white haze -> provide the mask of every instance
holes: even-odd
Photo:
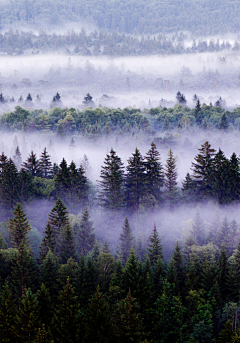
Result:
[[[192,97],[196,92],[202,103],[213,103],[221,97],[226,100],[227,106],[231,108],[236,107],[240,102],[239,81],[238,77],[240,73],[240,52],[230,52],[206,53],[160,56],[124,57],[113,58],[107,57],[62,56],[58,55],[8,56],[0,56],[0,90],[6,98],[15,97],[15,102],[6,104],[0,108],[1,112],[12,110],[16,104],[21,94],[24,100],[29,92],[35,101],[37,94],[41,94],[41,103],[33,102],[33,107],[47,109],[54,95],[58,91],[62,97],[63,106],[74,107],[81,107],[83,98],[88,91],[92,96],[97,107],[100,104],[104,106],[119,107],[134,106],[142,108],[159,106],[159,101],[164,98],[164,105],[171,108],[176,102],[176,92],[179,90],[185,94],[188,101],[188,106],[193,106]],[[100,99],[104,93],[111,97],[108,102],[104,102]],[[23,83],[23,79],[30,79],[30,84]]]

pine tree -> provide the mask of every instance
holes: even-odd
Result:
[[[20,168],[22,164],[22,159],[20,150],[18,146],[17,147],[15,151],[15,155],[13,157],[13,161],[17,168],[20,169]]]
[[[49,222],[48,222],[46,226],[46,228],[44,232],[44,236],[41,243],[40,248],[40,256],[42,262],[50,249],[53,253],[55,253],[56,245],[56,237],[55,233],[52,228]]]
[[[66,207],[62,201],[60,200],[62,199],[58,199],[56,202],[55,206],[52,209],[49,215],[49,224],[57,237],[61,234],[60,233],[61,227],[64,227],[69,225],[68,211],[67,211]]]
[[[182,195],[184,202],[191,202],[195,201],[196,195],[196,186],[195,182],[191,176],[190,173],[187,173],[184,180],[183,179],[182,186]]]
[[[37,176],[41,176],[40,162],[39,161],[36,156],[37,155],[32,152],[34,151],[31,151],[31,153],[28,158],[26,162],[23,162],[23,169],[30,172],[33,177]]]
[[[90,342],[107,343],[113,342],[112,336],[113,332],[112,333],[111,317],[109,309],[98,287],[96,293],[92,298],[90,302],[87,314],[86,327],[86,342]]]
[[[125,264],[130,254],[131,249],[134,244],[134,238],[132,234],[131,226],[130,225],[127,217],[126,216],[123,226],[123,233],[120,234],[120,235],[119,253],[121,253],[121,260],[123,264]]]
[[[117,209],[123,207],[123,191],[124,171],[124,167],[120,157],[117,156],[115,151],[111,148],[109,155],[108,153],[104,161],[104,166],[101,167],[101,181],[98,181],[100,190],[99,191],[99,199],[102,206],[108,209]]]
[[[145,157],[145,161],[144,163],[146,171],[146,178],[145,176],[146,187],[150,194],[151,194],[155,197],[157,201],[160,201],[160,189],[163,187],[164,183],[164,174],[162,165],[160,161],[160,154],[158,151],[154,142],[151,142],[151,147],[147,153]]]
[[[125,187],[126,185],[126,203],[128,208],[138,210],[140,202],[140,199],[144,196],[146,187],[145,186],[145,176],[146,178],[145,170],[144,161],[142,156],[139,150],[136,147],[135,153],[132,154],[132,157],[129,158],[127,167],[125,168],[127,169],[126,182]]]
[[[49,250],[45,258],[39,268],[40,276],[40,282],[43,283],[48,290],[50,295],[51,303],[55,303],[56,297],[58,290],[58,283],[57,285],[58,273],[59,263],[58,259],[51,250]]]
[[[126,298],[118,304],[117,312],[114,317],[114,342],[119,343],[129,342],[138,343],[143,341],[146,335],[144,331],[142,320],[140,316],[140,308],[135,298],[131,297],[131,292],[129,291]]]
[[[74,290],[70,283],[69,278],[65,287],[60,293],[59,299],[59,303],[56,308],[56,309],[52,323],[51,328],[52,335],[54,342],[59,343],[75,343],[80,341],[80,337],[78,337],[80,321],[79,314],[79,307],[77,302],[77,298],[74,293]]]
[[[217,276],[218,282],[220,289],[221,297],[223,300],[225,302],[229,293],[228,290],[228,280],[227,280],[229,273],[229,267],[227,259],[228,259],[224,245],[223,245],[221,249],[220,254],[218,261],[218,272]]]
[[[50,324],[52,316],[52,311],[50,294],[48,290],[42,282],[40,289],[37,292],[37,299],[39,306],[39,316],[40,322],[48,327]]]
[[[90,215],[88,209],[86,208],[83,213],[82,216],[80,223],[78,232],[76,232],[75,231],[77,248],[79,252],[83,251],[84,255],[85,255],[93,249],[96,238],[95,237],[95,232],[94,234],[95,229],[93,225],[93,223],[90,219]]]
[[[11,287],[13,290],[13,294],[18,300],[24,293],[24,288],[30,288],[34,290],[37,285],[36,270],[36,264],[32,253],[25,245],[21,243],[18,248],[17,253],[13,260],[10,277],[11,283]]]
[[[33,294],[30,288],[24,290],[24,293],[20,303],[19,309],[16,316],[17,337],[20,342],[32,342],[37,332],[40,323],[39,318],[39,308],[37,298],[35,294]]]
[[[6,156],[2,155],[1,157],[0,166],[1,171],[0,172],[0,203],[4,209],[12,209],[16,204],[19,200],[20,192],[20,183],[18,171],[15,165],[11,159],[7,160]]]
[[[27,95],[26,101],[32,101],[32,97],[30,93]]]
[[[28,221],[26,214],[24,212],[20,203],[18,203],[15,208],[13,212],[13,216],[14,215],[13,219],[9,219],[9,224],[8,224],[10,236],[11,243],[13,247],[17,248],[21,245],[29,245],[29,241],[27,235],[31,228]]]
[[[179,294],[181,293],[182,287],[184,283],[185,273],[183,263],[183,258],[181,250],[181,248],[178,242],[177,243],[175,249],[170,260],[168,268],[167,279],[169,283],[175,283],[176,288],[176,292]]]
[[[235,202],[235,201],[239,200],[240,196],[240,173],[239,158],[235,155],[237,154],[233,153],[230,158],[229,163],[228,177],[229,177],[231,193],[230,191],[231,199],[231,201]]]
[[[143,283],[140,266],[137,261],[136,258],[133,248],[132,248],[131,252],[124,269],[122,279],[122,287],[126,295],[129,290],[130,289],[133,296],[140,302],[143,294],[142,289]]]
[[[14,334],[15,318],[16,316],[15,311],[15,307],[11,292],[7,281],[5,281],[5,283],[1,291],[0,302],[0,342],[3,343],[9,343],[14,342]]]
[[[153,266],[157,263],[158,259],[163,259],[163,247],[161,243],[161,238],[160,238],[156,228],[156,224],[154,222],[154,228],[151,235],[150,234],[148,247],[147,249],[150,261],[152,266]]]
[[[193,226],[191,233],[197,245],[204,245],[205,239],[204,225],[201,217],[199,211],[197,211],[196,216],[194,221]]]
[[[168,154],[168,158],[166,162],[165,171],[165,185],[166,189],[165,194],[166,192],[166,198],[169,205],[172,206],[177,202],[178,198],[177,179],[178,174],[177,171],[176,161],[176,157],[174,157],[171,148]]]
[[[197,116],[198,112],[202,111],[201,110],[201,104],[199,99],[197,99],[195,109],[195,113]]]
[[[48,179],[52,177],[52,164],[50,160],[50,154],[49,156],[46,150],[46,147],[45,147],[40,157],[39,162],[39,167],[41,171],[41,176]]]
[[[62,231],[60,235],[60,242],[59,253],[62,263],[67,263],[68,259],[72,258],[75,259],[76,259],[76,253],[75,240],[74,235],[72,229],[68,224],[67,226],[63,227],[61,231]]]
[[[226,217],[224,217],[222,224],[219,231],[218,232],[217,238],[216,242],[219,248],[224,244],[228,252],[230,244],[230,227],[228,221]]]
[[[205,142],[201,147],[199,150],[199,154],[194,158],[195,162],[193,163],[192,164],[191,170],[193,171],[193,178],[195,181],[198,193],[200,199],[204,199],[210,194],[211,194],[212,189],[211,184],[209,180],[212,166],[213,162],[213,158],[215,154],[215,150],[211,148],[211,145],[207,142]]]

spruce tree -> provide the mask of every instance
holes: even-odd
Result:
[[[40,157],[39,162],[39,166],[41,171],[41,175],[43,178],[47,178],[47,179],[52,177],[52,164],[50,159],[50,155],[47,152],[45,147]]]
[[[156,224],[154,222],[154,228],[151,235],[150,234],[148,247],[147,249],[151,265],[154,266],[158,260],[159,259],[163,259],[163,247],[161,243],[161,238],[160,238],[156,228]]]
[[[218,261],[218,272],[217,276],[218,282],[220,289],[221,297],[223,300],[225,302],[229,293],[228,290],[228,283],[229,267],[227,259],[228,259],[224,245],[223,245],[221,249],[220,254]]]
[[[178,199],[177,179],[178,174],[177,171],[176,161],[176,157],[174,157],[171,148],[168,154],[168,158],[166,162],[165,169],[165,184],[166,190],[165,190],[167,202],[170,206],[174,206],[176,203]]]
[[[18,146],[17,147],[15,151],[15,155],[13,157],[13,161],[17,168],[20,169],[22,164],[22,159],[20,150]]]
[[[130,289],[133,296],[140,302],[143,295],[142,291],[143,283],[141,269],[139,263],[137,262],[135,254],[133,248],[132,248],[131,252],[124,269],[122,279],[122,287],[126,295],[129,290]]]
[[[177,243],[173,252],[171,259],[169,263],[169,267],[167,275],[167,278],[168,282],[171,282],[172,274],[173,273],[176,288],[176,292],[179,294],[181,293],[182,287],[184,283],[185,276],[185,272],[183,262],[183,256],[181,250],[181,248],[177,240]]]
[[[130,225],[127,217],[126,216],[123,226],[123,231],[120,235],[120,237],[119,252],[121,256],[120,257],[123,264],[125,264],[130,254],[131,248],[133,247],[134,243],[134,238],[132,234],[131,226]]]
[[[61,227],[65,227],[65,226],[69,225],[69,221],[67,208],[61,200],[62,199],[58,199],[56,202],[55,206],[52,209],[49,215],[49,224],[57,237],[61,234],[60,233]]]
[[[229,127],[228,119],[226,113],[222,113],[224,114],[222,115],[220,120],[219,127],[221,130],[227,130]]]
[[[201,217],[199,211],[197,211],[193,224],[193,227],[191,231],[192,236],[194,240],[197,245],[204,245],[205,241],[205,238],[204,225]]]
[[[36,335],[38,328],[40,324],[39,315],[39,307],[36,295],[32,293],[31,289],[29,288],[24,290],[24,293],[22,298],[20,304],[16,317],[17,337],[17,341],[24,342],[33,342],[34,338]]]
[[[136,148],[135,152],[131,155],[133,156],[129,158],[127,168],[126,166],[127,171],[125,185],[126,192],[125,196],[126,202],[128,208],[134,210],[138,210],[140,202],[140,200],[145,194],[146,187],[145,182],[145,178],[146,178],[144,162],[143,158],[139,150]]]
[[[114,329],[114,342],[119,343],[130,342],[137,343],[142,342],[146,336],[140,314],[140,308],[135,298],[133,298],[130,291],[129,291],[125,299],[118,304],[118,308],[116,313],[114,316],[114,323],[113,327]]]
[[[35,260],[32,253],[24,244],[20,244],[16,255],[13,260],[10,277],[11,283],[11,287],[13,291],[13,295],[18,299],[24,294],[24,288],[30,288],[34,290],[37,286],[36,269],[36,265]]]
[[[114,342],[113,338],[113,334],[111,322],[111,317],[109,309],[98,287],[96,292],[89,303],[89,307],[87,312],[86,327],[86,336],[85,338],[86,342],[90,342],[107,343]]]
[[[37,176],[41,176],[40,162],[39,161],[36,156],[37,155],[32,152],[34,151],[31,151],[31,153],[27,159],[27,161],[23,162],[23,169],[30,172],[33,177]]]
[[[149,193],[155,197],[157,201],[160,201],[161,195],[160,191],[164,184],[164,174],[162,165],[160,161],[160,154],[158,151],[154,142],[151,142],[151,147],[147,153],[146,153],[144,165],[145,165],[146,173],[145,181],[146,183],[146,187]]]
[[[7,281],[5,281],[5,283],[3,287],[2,287],[0,299],[0,342],[3,343],[10,343],[14,342],[14,330],[16,313],[15,310],[15,306],[10,289],[10,288]]]
[[[15,208],[13,212],[14,217],[11,219],[9,219],[9,223],[8,224],[10,236],[11,244],[14,248],[18,248],[20,245],[24,245],[28,246],[29,244],[29,240],[27,236],[28,233],[31,229],[26,215],[24,212],[20,203],[18,203]]]
[[[50,294],[48,290],[42,282],[40,289],[37,292],[37,299],[39,306],[39,317],[41,324],[45,324],[47,328],[50,324],[52,315],[52,310]]]
[[[44,236],[41,243],[40,248],[40,258],[42,262],[50,249],[53,253],[55,253],[56,245],[56,236],[54,231],[52,228],[52,227],[48,221],[46,228],[44,232]]]
[[[59,343],[75,343],[80,341],[80,337],[78,336],[79,330],[80,321],[79,314],[79,305],[78,305],[74,290],[68,278],[65,288],[60,292],[59,303],[56,307],[51,327],[51,331],[54,342]]]
[[[120,209],[123,205],[123,191],[124,171],[124,167],[120,157],[117,156],[115,151],[111,148],[109,155],[108,153],[104,161],[104,166],[101,167],[101,172],[100,176],[101,180],[97,182],[99,182],[99,199],[102,206],[108,209]]]
[[[76,241],[78,252],[84,251],[83,252],[85,255],[93,249],[96,238],[95,237],[95,229],[93,225],[93,223],[90,219],[90,215],[88,209],[86,208],[83,213],[82,216],[80,223],[79,228],[77,232],[75,232],[76,237]]]
[[[13,208],[19,200],[20,196],[20,183],[18,171],[15,165],[11,159],[8,160],[3,154],[0,163],[0,203],[5,210]]]
[[[193,178],[195,181],[198,193],[198,195],[200,199],[204,199],[210,194],[211,194],[212,189],[210,181],[210,176],[212,168],[213,160],[215,154],[215,150],[211,148],[211,145],[207,142],[205,142],[201,147],[199,150],[199,154],[194,158],[195,162],[192,163],[192,165],[191,169],[193,172]]]
[[[61,231],[62,231],[60,235],[60,240],[59,253],[61,261],[63,264],[67,263],[68,259],[72,258],[75,259],[76,259],[76,251],[75,240],[73,232],[71,227],[69,226],[71,225],[66,225],[68,226],[63,227]]]

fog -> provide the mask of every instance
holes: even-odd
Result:
[[[176,102],[176,92],[179,90],[185,94],[188,106],[194,106],[192,99],[195,92],[200,99],[202,103],[215,103],[221,96],[226,102],[228,108],[233,108],[240,104],[239,80],[240,70],[240,52],[233,52],[204,53],[162,56],[126,57],[121,58],[99,57],[87,57],[52,55],[13,56],[0,56],[0,90],[8,102],[0,107],[2,113],[13,109],[21,95],[24,101],[30,92],[34,101],[30,104],[34,108],[48,109],[51,101],[56,92],[60,93],[64,107],[81,107],[83,98],[88,91],[92,96],[96,106],[121,107],[134,106],[142,108],[157,107],[162,98],[162,106],[172,107]],[[108,94],[108,99],[102,99],[102,94]],[[37,94],[41,97],[41,101],[36,101]],[[14,102],[9,101],[14,96]],[[21,106],[27,105],[22,101]]]
[[[96,229],[97,238],[101,243],[106,238],[111,245],[113,253],[116,253],[123,222],[126,215],[128,216],[136,239],[145,245],[155,222],[165,248],[165,254],[168,259],[177,240],[183,243],[188,236],[197,211],[199,211],[204,221],[206,235],[218,211],[221,222],[226,215],[229,221],[234,219],[240,224],[239,204],[220,206],[212,201],[179,206],[171,210],[165,205],[153,211],[148,210],[140,206],[139,212],[131,213],[127,209],[117,212],[108,212],[97,206],[97,201],[93,201],[89,206],[89,210]],[[23,162],[33,149],[39,158],[45,146],[51,157],[52,162],[60,163],[63,157],[70,163],[73,159],[79,168],[85,154],[90,162],[90,167],[86,174],[97,191],[97,180],[100,180],[100,170],[107,153],[113,148],[122,159],[126,167],[127,161],[137,146],[144,157],[150,146],[150,138],[127,136],[122,136],[116,141],[116,137],[100,138],[97,143],[82,137],[74,136],[75,147],[70,147],[71,136],[60,139],[53,133],[38,134],[18,133],[7,133],[1,132],[0,149],[9,157],[13,157],[16,147],[19,146]],[[215,150],[221,148],[228,158],[234,151],[239,157],[240,151],[239,132],[223,133],[219,131],[211,132],[211,139],[208,132],[195,129],[178,134],[178,142],[171,146],[158,146],[163,166],[165,165],[168,151],[172,147],[173,153],[177,158],[178,178],[178,185],[181,189],[183,179],[187,172],[191,172],[191,165],[201,146],[207,139]],[[31,224],[40,232],[44,231],[48,215],[54,204],[54,199],[35,201],[24,206]],[[76,214],[81,215],[83,208],[79,208]]]

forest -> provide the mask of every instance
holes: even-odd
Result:
[[[239,25],[238,20],[240,8],[239,3],[233,0],[219,0],[217,3],[210,0],[201,1],[197,0],[192,2],[175,0],[156,2],[152,0],[147,2],[143,1],[117,1],[113,2],[109,1],[101,2],[94,0],[89,0],[87,5],[85,1],[74,0],[67,2],[63,0],[56,1],[43,1],[31,0],[25,1],[15,0],[10,2],[4,1],[0,5],[1,19],[1,25],[3,28],[14,24],[18,26],[31,25],[36,28],[52,25],[58,27],[69,22],[72,24],[79,22],[85,22],[92,26],[105,31],[111,31],[115,30],[120,32],[141,34],[146,33],[154,34],[160,32],[170,32],[189,31],[197,35],[207,35],[220,33],[239,32]]]

